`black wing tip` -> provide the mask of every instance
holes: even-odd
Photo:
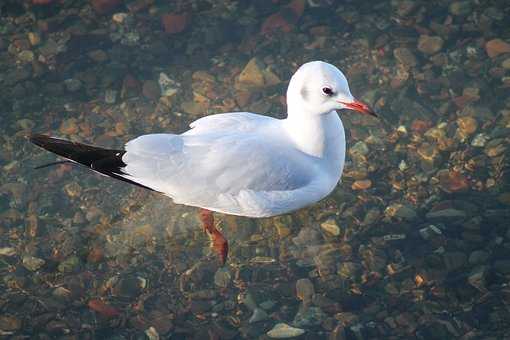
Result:
[[[52,139],[52,138],[46,135],[42,134],[33,134],[28,136],[29,141],[34,144],[38,146],[42,147],[47,144],[48,141]]]

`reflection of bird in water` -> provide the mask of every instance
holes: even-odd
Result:
[[[347,81],[342,72],[332,65],[318,61],[302,65],[291,79],[287,92],[288,115],[286,119],[278,119],[252,113],[242,112],[218,114],[204,117],[191,124],[191,129],[181,134],[155,134],[143,135],[128,142],[123,150],[111,150],[36,134],[30,138],[33,143],[70,160],[84,165],[99,173],[167,195],[176,203],[199,207],[201,220],[205,231],[212,237],[213,246],[224,264],[228,251],[228,243],[215,225],[212,211],[235,215],[253,217],[266,217],[284,214],[312,204],[327,196],[336,186],[342,174],[345,156],[345,141],[344,128],[336,110],[349,109],[375,116],[374,112],[366,105],[354,99],[350,92]]]

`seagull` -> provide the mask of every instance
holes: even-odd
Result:
[[[215,226],[213,212],[256,218],[269,217],[288,213],[315,203],[330,194],[339,182],[344,168],[346,145],[345,133],[342,121],[336,111],[346,109],[377,117],[376,113],[367,105],[355,99],[350,91],[347,79],[337,67],[322,61],[312,61],[302,65],[291,78],[287,90],[287,116],[284,120],[248,112],[237,112],[209,115],[192,122],[189,130],[181,134],[163,133],[142,135],[127,142],[123,149],[108,149],[38,134],[29,137],[32,143],[65,158],[65,162],[74,162],[85,166],[98,173],[166,195],[176,203],[200,208],[199,215],[205,232],[210,235],[213,249],[217,252],[223,266],[228,255],[228,242]]]

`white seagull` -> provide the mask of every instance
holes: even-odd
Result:
[[[375,116],[374,110],[352,97],[345,75],[333,65],[320,61],[314,61],[302,65],[291,78],[287,92],[287,118],[279,119],[248,112],[240,112],[216,114],[201,118],[190,124],[191,129],[181,134],[153,134],[143,135],[127,142],[123,151],[106,149],[42,135],[34,135],[30,138],[33,143],[71,161],[84,165],[99,173],[165,194],[176,203],[202,208],[200,215],[204,228],[212,237],[214,247],[224,264],[228,250],[228,243],[214,225],[212,211],[228,214],[258,218],[279,215],[294,211],[317,202],[331,193],[341,178],[345,159],[346,144],[343,124],[336,110],[348,109]]]

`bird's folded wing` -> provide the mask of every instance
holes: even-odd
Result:
[[[232,113],[223,113],[206,116],[194,121],[189,125],[192,129],[186,132],[186,135],[190,134],[195,135],[207,133],[226,131],[235,131],[240,133],[249,132],[259,128],[262,125],[276,121],[275,119],[267,116],[246,112],[234,112]]]
[[[178,203],[208,208],[233,214],[255,215],[262,214],[256,210],[265,210],[268,216],[272,205],[283,210],[285,202],[271,202],[279,196],[285,197],[287,202],[297,201],[292,196],[299,190],[315,186],[317,174],[312,162],[308,157],[287,144],[275,140],[278,136],[269,136],[256,129],[240,131],[221,128],[216,126],[198,134],[188,132],[181,135],[163,134],[145,135],[128,142],[123,160],[127,165],[125,169],[126,177],[170,196]],[[205,124],[205,117],[203,121],[194,128],[200,128],[200,124]],[[254,212],[248,214],[246,209]],[[224,120],[220,124],[228,124]]]

